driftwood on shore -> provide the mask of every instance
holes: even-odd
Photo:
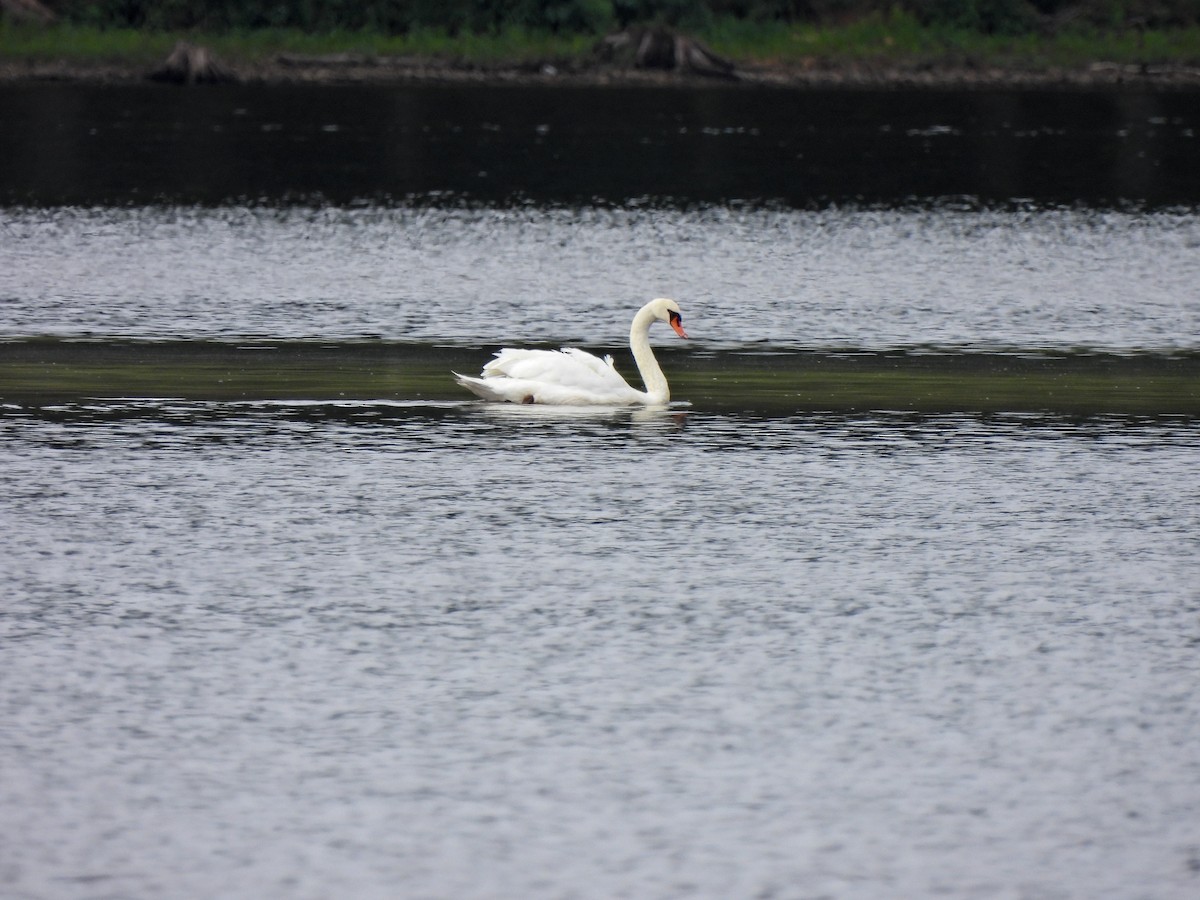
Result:
[[[152,71],[149,75],[150,80],[181,84],[207,84],[232,82],[237,80],[235,75],[219,63],[207,48],[180,41],[176,45],[162,66]]]

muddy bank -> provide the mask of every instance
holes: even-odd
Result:
[[[233,82],[260,84],[337,84],[470,83],[506,85],[623,86],[764,86],[799,89],[822,88],[970,89],[974,88],[1175,89],[1200,89],[1200,66],[1158,65],[1144,66],[1099,62],[1078,68],[1020,68],[942,63],[911,65],[878,65],[866,62],[835,64],[814,61],[803,65],[736,65],[728,78],[683,71],[660,71],[613,64],[544,62],[480,66],[416,57],[370,57],[341,54],[323,57],[287,55],[252,62],[222,61],[222,68]],[[60,81],[105,84],[134,83],[148,80],[162,66],[137,63],[48,60],[0,60],[0,84]]]

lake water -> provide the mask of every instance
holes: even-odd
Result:
[[[5,202],[84,205],[171,202],[217,204],[318,198],[339,204],[452,195],[494,204],[525,200],[589,205],[648,197],[706,204],[768,200],[799,208],[837,203],[884,204],[948,196],[1005,205],[1015,200],[1057,204],[1187,206],[1200,205],[1200,168],[1196,164],[1200,125],[1200,92],[1119,90],[803,91],[727,88],[537,88],[440,85],[417,87],[217,87],[189,94],[160,86],[41,85],[0,85],[0,196]]]
[[[894,114],[878,95],[656,91],[561,95],[595,115],[547,120],[554,94],[429,89],[194,92],[45,86],[0,89],[0,143],[21,168],[0,170],[0,672],[0,893],[17,898],[201,897],[1192,897],[1200,887],[1200,375],[1200,218],[1180,153],[1194,146],[1196,95],[893,95]],[[481,365],[498,345],[581,343],[619,356],[633,309],[655,294],[678,297],[692,341],[654,333],[676,401],[668,410],[556,410],[479,404],[452,385],[449,368]],[[992,172],[962,157],[981,107],[1020,111],[1025,173],[1069,172],[1065,207],[1042,176],[943,190],[924,146],[968,172]],[[825,159],[851,158],[815,191],[771,188],[780,127],[763,96],[827,112]],[[667,122],[688,169],[660,193],[637,164],[598,174],[601,157]],[[192,145],[201,122],[225,174],[109,143],[93,156],[63,149],[125,127]],[[523,115],[578,179],[539,189],[511,146]],[[895,135],[887,186],[847,195],[867,133]],[[344,141],[358,153],[282,166],[280,135]],[[24,141],[6,126],[41,110],[42,136]],[[705,141],[729,138],[738,151],[702,165]],[[480,171],[514,173],[504,191],[475,187]],[[487,161],[454,165],[466,131]],[[219,113],[244,130],[213,131]]]

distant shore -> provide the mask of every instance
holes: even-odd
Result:
[[[246,84],[321,85],[436,83],[540,86],[624,86],[681,87],[758,86],[799,89],[963,89],[1018,88],[1190,90],[1200,89],[1200,67],[1172,64],[1144,65],[1097,62],[1085,66],[1032,68],[925,63],[918,65],[877,65],[868,63],[758,64],[735,67],[732,78],[720,78],[684,72],[670,72],[607,64],[571,65],[532,62],[466,64],[414,57],[373,57],[342,54],[309,57],[283,54],[269,60],[223,64],[229,81]],[[149,81],[156,68],[145,64],[94,60],[17,60],[0,58],[0,83],[45,83],[130,84]]]
[[[764,86],[798,89],[969,89],[973,88],[1200,89],[1200,27],[1150,31],[1131,28],[1007,36],[922,26],[910,16],[870,17],[840,26],[727,23],[696,35],[657,25],[632,27],[606,34],[552,33],[509,28],[485,34],[347,32],[311,33],[294,30],[179,32],[58,25],[46,28],[0,24],[0,83],[68,82],[98,84],[127,84],[150,80],[298,85],[440,83],[543,86]]]

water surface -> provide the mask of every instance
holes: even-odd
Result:
[[[10,890],[23,897],[162,896],[655,896],[1191,896],[1200,866],[1200,761],[1193,689],[1200,665],[1195,585],[1200,577],[1200,500],[1194,420],[1013,416],[807,415],[783,418],[624,412],[584,416],[466,405],[140,403],[63,406],[0,416],[0,497],[5,523],[3,806],[9,810],[0,860]]]
[[[646,197],[687,202],[769,201],[800,207],[966,196],[994,204],[1020,199],[1046,204],[1193,206],[1200,202],[1200,173],[1195,164],[1200,126],[1200,92],[1127,90],[825,91],[701,88],[512,88],[472,85],[344,86],[230,86],[191,91],[161,86],[45,85],[0,85],[0,203],[73,204],[276,202],[317,197],[340,204],[450,194],[492,204],[525,198],[544,203],[617,203]]]
[[[703,347],[1037,349],[1117,351],[1199,349],[1200,219],[1193,211],[981,210],[952,207],[805,211],[711,208],[465,208],[451,207],[275,207],[0,210],[0,335],[147,338],[383,339],[472,346],[535,342],[621,344],[634,311],[654,295],[678,298],[690,333]]]
[[[1194,687],[1200,674],[1200,302],[1200,170],[1195,165],[1196,93],[1050,92],[491,91],[465,88],[173,90],[0,85],[0,615],[0,893],[20,898],[321,897],[1194,897],[1200,887],[1200,742]],[[654,334],[677,401],[666,410],[552,410],[480,404],[455,389],[448,370],[472,370],[503,344],[580,344],[613,355],[632,378],[624,343],[633,310],[658,294],[679,298],[692,341]]]

